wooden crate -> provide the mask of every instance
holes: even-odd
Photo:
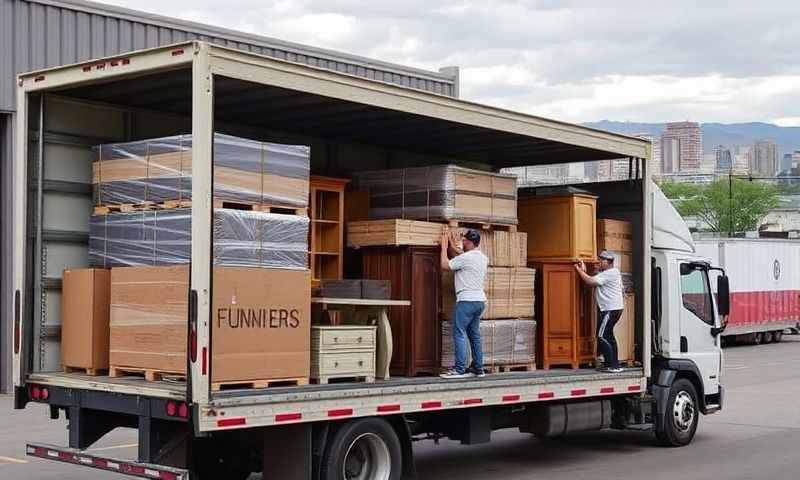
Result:
[[[351,222],[347,224],[347,247],[359,248],[371,246],[396,246],[405,245],[438,246],[443,232],[446,230],[447,226],[440,223],[398,219],[391,220],[375,220]]]
[[[497,319],[526,317],[530,318],[534,317],[535,295],[534,289],[536,270],[528,268],[490,267],[487,272],[484,288],[487,298],[486,307],[482,315],[481,319]],[[442,317],[447,320],[452,320],[456,298],[454,286],[454,274],[450,272],[442,272]]]

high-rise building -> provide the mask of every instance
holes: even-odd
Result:
[[[793,168],[792,163],[792,153],[787,153],[783,155],[783,158],[781,166],[781,170],[784,171],[788,171],[792,169]]]
[[[703,151],[702,144],[702,133],[698,122],[679,122],[667,123],[665,131],[662,136],[662,150],[664,169],[664,173],[684,173],[697,172],[701,168]]]
[[[800,168],[800,150],[797,150],[792,153],[791,166],[792,169],[796,169]]]
[[[778,151],[776,143],[768,140],[758,140],[753,147],[753,153],[751,161],[751,172],[755,175],[769,177],[773,177],[779,172],[778,155]]]
[[[717,145],[714,150],[716,165],[716,170],[721,172],[725,172],[729,171],[732,167],[732,158],[731,151],[723,145]]]
[[[641,133],[637,134],[632,135],[634,136],[649,141],[652,147],[651,150],[652,156],[650,166],[651,171],[650,172],[651,176],[660,176],[663,172],[663,164],[661,152],[661,141],[652,135],[645,133]]]
[[[733,162],[733,172],[738,175],[747,175],[751,173],[750,169],[752,164],[752,146],[748,145],[740,145],[734,147]]]

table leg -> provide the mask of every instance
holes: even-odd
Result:
[[[377,342],[376,377],[385,380],[390,378],[390,364],[393,351],[393,347],[391,326],[389,322],[386,307],[380,310],[377,321]]]

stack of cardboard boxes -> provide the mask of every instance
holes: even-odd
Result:
[[[64,366],[95,372],[109,368],[111,375],[142,374],[149,380],[169,375],[186,376],[189,336],[188,324],[191,247],[191,210],[189,206],[191,187],[191,136],[181,136],[130,143],[99,146],[95,170],[95,197],[99,203],[91,222],[90,261],[92,269],[64,273]],[[309,372],[310,325],[308,253],[308,218],[302,214],[308,201],[309,148],[304,146],[269,144],[216,134],[214,190],[216,203],[232,202],[245,210],[215,209],[212,232],[213,296],[210,308],[212,351],[199,354],[208,361],[213,389],[234,385],[261,385],[272,380],[286,380],[299,384],[307,383]],[[86,345],[84,326],[92,324],[91,362],[76,359],[75,353]],[[84,309],[77,296],[93,291],[91,314]],[[268,213],[265,205],[286,207],[296,215]]]
[[[623,279],[624,299],[624,308],[622,316],[615,326],[614,331],[618,347],[618,358],[621,363],[630,365],[635,362],[635,295],[633,287],[633,237],[632,226],[630,222],[608,219],[597,219],[597,241],[599,249],[611,252],[615,258],[614,264],[620,271]]]

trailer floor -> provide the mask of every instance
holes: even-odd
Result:
[[[578,380],[593,380],[605,378],[640,378],[643,374],[642,368],[627,368],[621,373],[614,374],[599,372],[593,369],[557,369],[487,374],[484,378],[452,379],[443,379],[437,376],[413,377],[393,377],[387,380],[377,380],[373,383],[354,382],[254,389],[225,390],[213,393],[214,402],[232,403],[247,402],[254,400],[272,402],[312,398],[321,399],[346,395],[381,395],[412,391],[441,391],[457,389],[468,385],[473,388],[476,383],[484,383],[488,386],[501,382],[505,384],[523,384],[528,385],[571,382]],[[70,388],[116,392],[158,397],[181,399],[185,396],[186,384],[180,381],[147,381],[141,377],[131,376],[122,377],[92,376],[80,373],[54,372],[29,374],[29,383],[60,386]]]

